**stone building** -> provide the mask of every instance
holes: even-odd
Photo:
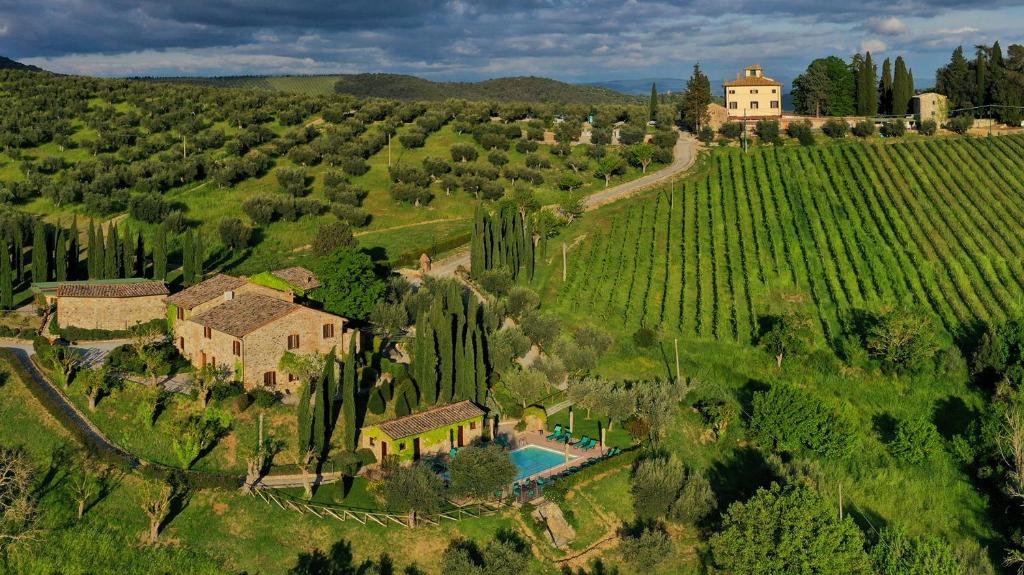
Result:
[[[181,353],[197,368],[210,364],[229,370],[247,389],[262,386],[288,394],[295,391],[300,383],[277,367],[285,351],[299,354],[328,353],[335,348],[340,356],[347,352],[350,338],[355,336],[355,330],[347,329],[348,319],[294,303],[292,294],[249,282],[244,278],[220,274],[167,298],[167,309],[175,344]]]
[[[54,290],[48,290],[46,285],[37,286],[41,293],[56,304],[56,319],[59,326],[114,331],[124,331],[136,325],[151,322],[165,317],[168,290],[162,281],[130,280],[120,281],[109,280],[101,281],[58,282]]]
[[[485,412],[473,402],[466,400],[361,428],[360,447],[371,450],[380,462],[387,455],[396,455],[402,461],[416,461],[424,455],[444,453],[470,444],[482,435]]]
[[[724,95],[727,109],[730,119],[735,120],[756,120],[766,118],[778,118],[782,116],[782,83],[764,76],[760,64],[745,68],[743,75],[737,75],[736,79],[723,82]]]
[[[926,120],[933,120],[940,126],[945,123],[948,118],[948,102],[947,97],[941,94],[930,92],[915,95],[912,100],[913,114],[917,123]]]

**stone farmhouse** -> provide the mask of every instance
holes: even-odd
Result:
[[[763,75],[763,71],[760,65],[746,67],[742,76],[738,75],[735,80],[724,81],[723,85],[726,107],[730,120],[757,120],[767,118],[780,118],[782,114],[782,83]]]
[[[229,370],[248,389],[263,386],[287,394],[295,392],[299,385],[298,380],[279,369],[278,364],[285,351],[297,354],[328,353],[334,348],[342,355],[348,350],[349,339],[357,333],[347,328],[348,319],[295,303],[293,293],[261,285],[240,277],[219,274],[167,298],[167,314],[175,344],[181,353],[197,368],[212,365]]]
[[[138,279],[106,280],[51,282],[34,284],[33,289],[47,299],[47,303],[56,305],[56,321],[62,327],[115,331],[125,331],[137,325],[162,319],[165,315],[168,290],[163,282]]]
[[[415,461],[428,454],[439,454],[468,445],[481,436],[483,431],[485,412],[473,402],[466,400],[372,425],[363,427],[360,436],[360,448],[370,449],[380,462],[387,455],[397,456],[400,461]]]

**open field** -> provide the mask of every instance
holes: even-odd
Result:
[[[1020,253],[1024,246],[1022,160],[1024,138],[1015,136],[990,139],[961,139],[873,145],[848,144],[807,148],[758,149],[746,155],[736,150],[716,150],[708,173],[677,187],[674,196],[666,189],[643,200],[596,213],[588,226],[570,234],[571,249],[568,282],[550,281],[546,289],[557,293],[555,306],[631,329],[650,326],[668,334],[749,342],[757,333],[759,316],[775,313],[781,300],[804,302],[814,315],[818,331],[830,340],[838,336],[845,313],[897,305],[916,305],[930,309],[950,334],[958,335],[978,321],[1003,319],[1021,310],[1024,274]]]

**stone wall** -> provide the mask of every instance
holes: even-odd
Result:
[[[57,298],[57,317],[60,327],[75,327],[85,329],[97,329],[115,331],[126,330],[137,324],[164,318],[166,311],[166,296],[161,295],[126,298],[100,298],[66,297]]]
[[[276,372],[277,389],[287,394],[296,392],[300,382],[289,382],[287,374],[277,369],[280,358],[287,351],[288,335],[299,335],[299,347],[290,351],[297,354],[320,353],[328,353],[336,347],[339,358],[347,353],[350,338],[354,332],[350,330],[346,331],[344,318],[313,309],[303,307],[248,334],[243,339],[243,354],[244,376],[243,382],[248,389],[263,384],[265,372]],[[326,323],[334,326],[334,337],[323,338],[323,327]]]

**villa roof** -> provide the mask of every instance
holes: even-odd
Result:
[[[125,298],[155,296],[166,296],[169,292],[163,281],[142,281],[140,282],[114,283],[97,283],[85,282],[67,283],[59,285],[56,290],[56,297],[61,298]]]
[[[749,86],[782,86],[781,82],[765,77],[750,76],[746,77],[739,77],[735,80],[726,81],[722,84],[726,87]]]
[[[224,274],[218,274],[208,279],[169,297],[166,303],[186,309],[190,309],[221,296],[226,292],[239,288],[246,283],[244,279]]]
[[[320,287],[321,284],[313,272],[301,266],[296,266],[277,270],[270,273],[274,276],[297,288],[307,291]]]
[[[285,316],[302,307],[296,304],[275,298],[257,294],[242,294],[232,299],[224,302],[192,318],[191,321],[229,335],[240,338],[273,321]]]
[[[415,435],[484,415],[484,411],[473,402],[466,400],[456,403],[450,404],[419,413],[410,415],[384,422],[378,425],[379,429],[394,440],[396,440]]]

